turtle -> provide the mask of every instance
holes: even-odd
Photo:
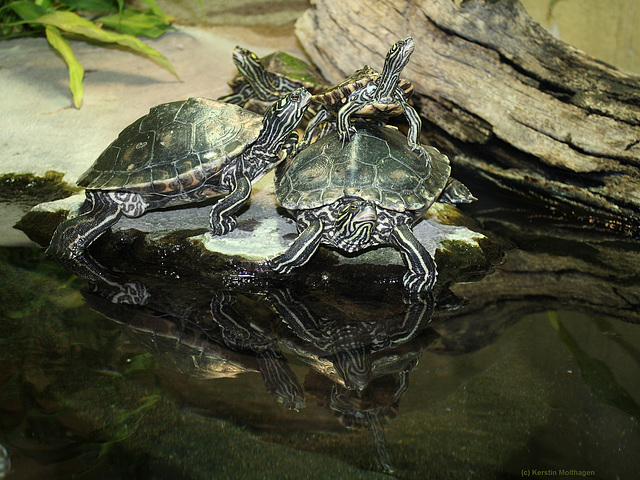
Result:
[[[218,98],[219,101],[235,104],[252,111],[259,113],[263,113],[269,105],[283,96],[299,88],[303,87],[313,94],[318,93],[328,86],[318,71],[301,59],[281,51],[274,52],[260,59],[256,54],[237,45],[232,54],[238,73],[229,83],[234,93]]]
[[[164,366],[196,379],[234,378],[243,373],[258,372],[262,375],[265,389],[287,408],[299,410],[304,407],[304,393],[272,333],[267,330],[271,316],[253,318],[251,324],[243,318],[243,308],[233,308],[239,296],[235,292],[210,290],[193,279],[181,279],[178,286],[170,281],[149,279],[150,291],[148,304],[144,306],[115,304],[107,300],[101,292],[83,292],[84,298],[90,307],[119,324],[128,338],[150,352]],[[235,323],[239,319],[248,325],[247,335],[241,341],[229,335],[218,321],[219,317],[229,315]],[[257,302],[245,296],[246,308],[253,308]]]
[[[417,112],[408,102],[414,91],[412,83],[399,77],[414,50],[414,41],[410,36],[396,42],[388,51],[381,74],[367,64],[341,82],[312,96],[312,102],[322,106],[314,118],[310,120],[305,132],[302,144],[309,145],[317,136],[317,130],[320,125],[333,119],[334,126],[343,144],[349,140],[355,131],[350,121],[352,116],[379,119],[404,114],[409,124],[407,138],[408,146],[425,158],[429,157],[419,142],[419,134],[421,130],[421,119]]]
[[[76,275],[120,291],[126,290],[128,286],[122,284],[86,253],[88,246],[122,216],[139,217],[149,210],[201,201],[213,197],[226,195],[213,206],[210,213],[210,228],[213,235],[224,235],[235,228],[237,221],[234,214],[249,199],[252,184],[283,160],[283,150],[291,149],[299,137],[295,131],[310,102],[310,93],[301,88],[275,102],[263,116],[234,105],[202,98],[195,98],[158,105],[123,130],[114,142],[107,147],[88,170],[78,179],[78,185],[84,187],[86,199],[77,217],[66,220],[55,230],[47,252]],[[116,295],[123,304],[136,293],[130,292],[123,297]]]
[[[396,349],[396,354],[402,345],[407,344],[423,332],[431,318],[434,302],[431,294],[426,294],[391,314],[377,315],[364,321],[356,318],[349,311],[350,300],[339,296],[331,298],[336,300],[337,306],[327,305],[325,298],[308,295],[298,298],[294,297],[288,289],[279,289],[268,293],[267,297],[274,309],[295,336],[283,336],[280,342],[299,358],[317,370],[348,389],[362,393],[375,377],[380,375],[379,368],[373,366],[373,360],[386,357],[384,352]],[[368,303],[383,305],[383,302],[367,299]],[[389,362],[381,361],[386,366],[381,369],[386,372]],[[398,356],[395,363],[401,363]],[[388,304],[384,301],[384,307],[388,308]]]
[[[276,172],[275,189],[277,201],[296,219],[299,235],[285,252],[266,261],[275,272],[286,273],[305,264],[322,243],[350,253],[385,244],[393,245],[399,250],[408,269],[403,278],[403,287],[410,293],[432,290],[437,275],[436,266],[430,254],[413,234],[412,227],[435,200],[451,204],[472,202],[475,198],[462,183],[450,177],[450,164],[448,158],[432,146],[422,146],[428,157],[428,163],[420,155],[407,146],[405,138],[395,127],[378,125],[363,121],[357,123],[351,140],[343,148],[340,136],[333,132],[315,142],[282,164]]]

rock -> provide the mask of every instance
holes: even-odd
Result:
[[[248,208],[240,214],[238,228],[226,236],[214,238],[208,231],[209,205],[150,212],[137,219],[123,218],[109,232],[98,239],[90,249],[91,254],[106,267],[133,273],[143,264],[152,264],[163,272],[175,275],[198,274],[210,280],[226,282],[241,282],[249,279],[324,284],[350,282],[370,282],[372,273],[383,285],[400,283],[405,268],[399,253],[393,247],[385,247],[365,252],[360,255],[344,255],[339,252],[322,248],[306,266],[287,276],[280,276],[269,270],[264,260],[284,251],[297,235],[295,222],[282,211],[276,209],[272,172],[256,183]],[[439,278],[442,284],[485,274],[502,256],[504,244],[482,233],[476,224],[456,208],[449,205],[435,204],[413,230],[435,259],[439,267]],[[15,226],[43,246],[47,245],[56,227],[68,214],[75,215],[84,200],[82,193],[59,201],[38,204]]]

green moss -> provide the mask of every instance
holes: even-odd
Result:
[[[34,205],[44,202],[52,201],[64,198],[83,190],[76,186],[63,181],[64,174],[56,171],[48,171],[41,177],[35,176],[31,174],[7,174],[0,177],[0,202],[28,203]]]

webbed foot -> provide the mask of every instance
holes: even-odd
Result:
[[[403,277],[403,284],[405,289],[409,292],[425,292],[432,289],[435,283],[437,275],[437,270],[435,262],[427,250],[418,240],[414,235],[409,225],[404,224],[396,227],[392,233],[392,238],[393,242],[399,249],[408,270]]]
[[[235,214],[248,200],[251,194],[251,182],[246,176],[242,175],[236,178],[232,178],[233,183],[231,193],[217,202],[212,208],[210,212],[210,230],[213,235],[219,236],[224,235],[234,230],[237,226],[238,222]]]
[[[216,236],[221,236],[231,232],[237,227],[238,222],[235,216],[231,215],[226,216],[216,215],[212,209],[210,217],[210,229],[212,234]]]
[[[288,274],[295,268],[299,267],[307,263],[319,247],[323,229],[322,224],[319,220],[312,220],[307,227],[296,239],[285,252],[270,259],[267,259],[267,263],[271,269],[281,274]]]
[[[339,132],[338,135],[343,147],[345,146],[347,142],[349,142],[354,134],[356,134],[357,130],[355,127],[351,126],[347,129]]]
[[[285,254],[281,254],[274,257],[270,259],[267,259],[266,263],[271,269],[280,274],[288,274],[294,269],[296,265],[292,264],[286,256]]]
[[[430,273],[424,274],[408,271],[403,275],[403,284],[406,291],[413,293],[417,293],[426,292],[432,290],[435,284],[436,276]]]

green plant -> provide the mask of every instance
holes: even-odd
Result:
[[[161,54],[135,37],[141,36],[156,38],[171,28],[170,19],[160,9],[154,0],[142,0],[149,8],[143,11],[133,9],[125,6],[123,0],[3,0],[0,10],[0,41],[17,37],[45,35],[49,43],[60,55],[67,65],[69,72],[69,84],[75,107],[80,108],[84,92],[83,85],[84,69],[75,56],[68,39],[75,39],[102,44],[116,45],[141,55],[163,67],[179,79],[178,75],[168,60]]]

